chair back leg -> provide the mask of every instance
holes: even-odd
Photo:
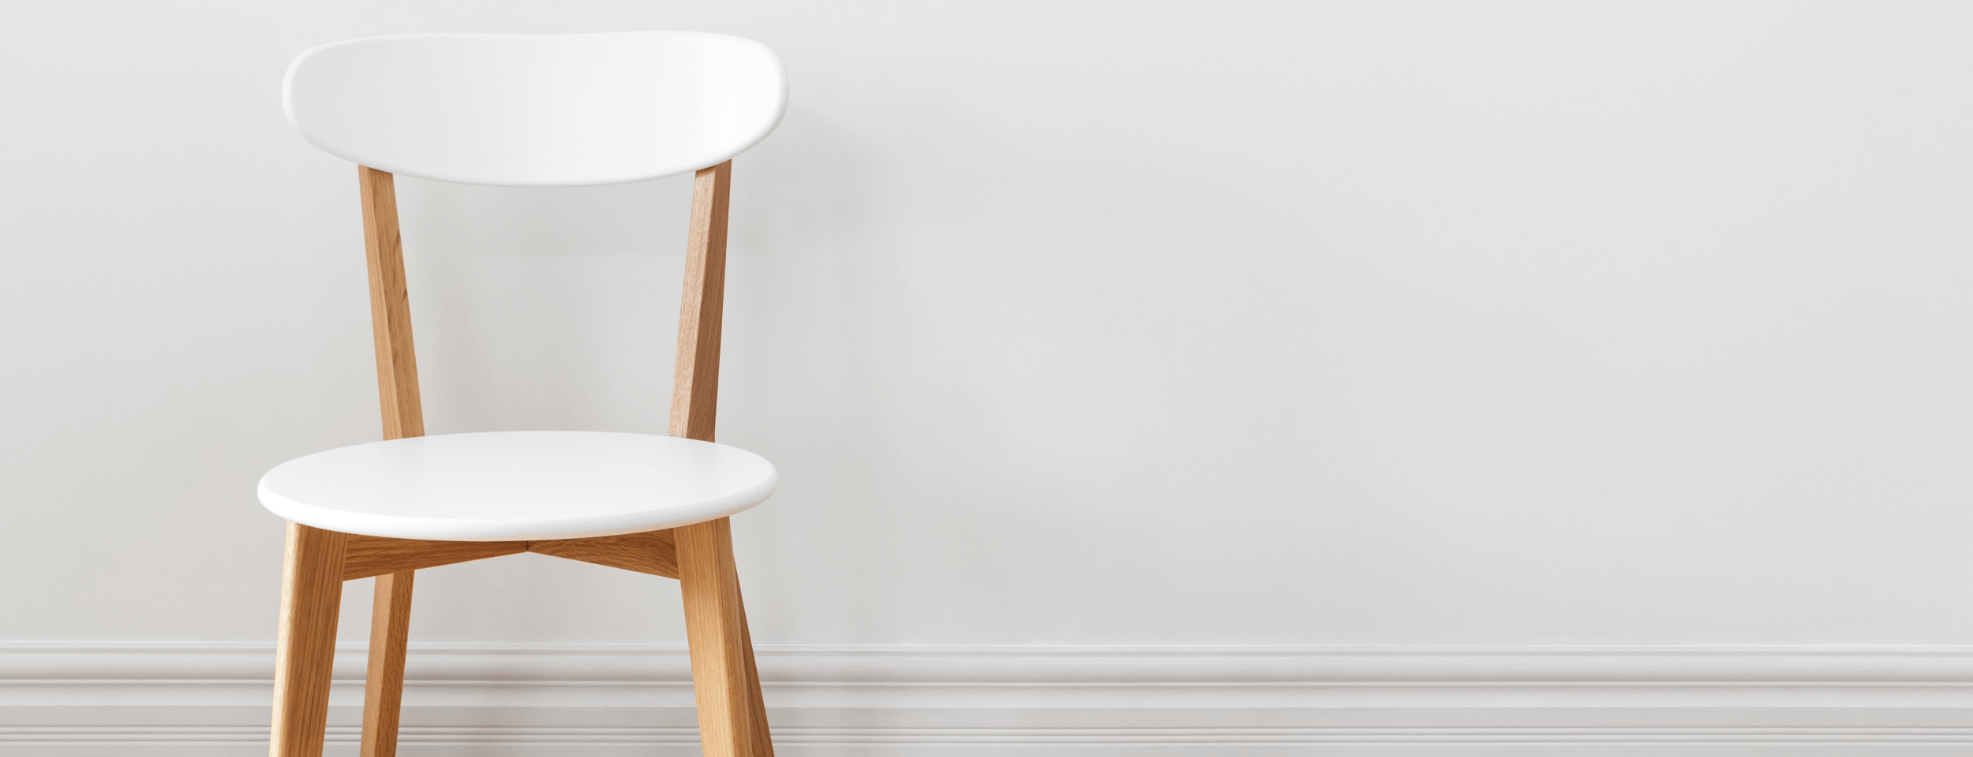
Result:
[[[753,648],[744,609],[736,578],[734,601],[739,615],[740,631],[744,660],[746,664],[746,683],[748,695],[752,753],[751,757],[773,757],[772,741]]]
[[[771,738],[732,552],[730,522],[724,519],[673,528],[703,749],[706,757],[773,757]],[[731,161],[697,171],[690,219],[669,428],[670,435],[713,442],[715,433],[731,172]]]
[[[393,174],[359,165],[359,195],[365,233],[383,433],[385,440],[423,436],[424,427]],[[360,757],[393,757],[396,752],[414,571],[406,570],[376,577]]]
[[[412,594],[415,571],[406,571],[376,576],[360,752],[361,757],[395,757],[397,746]]]

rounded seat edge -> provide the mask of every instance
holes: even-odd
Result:
[[[769,498],[778,486],[778,470],[762,457],[729,445],[680,439],[742,453],[765,464],[765,474],[750,486],[715,497],[650,510],[533,517],[459,517],[437,518],[358,512],[310,504],[273,490],[267,481],[284,467],[323,454],[408,440],[390,440],[337,448],[295,458],[267,471],[256,484],[257,495],[264,509],[287,520],[320,529],[365,536],[440,541],[523,541],[586,538],[638,533],[701,523],[748,510]],[[572,434],[615,435],[608,432],[482,432],[474,434],[434,435],[412,439],[519,434]],[[624,434],[665,439],[675,438],[656,435]]]

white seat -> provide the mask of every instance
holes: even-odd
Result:
[[[777,483],[776,469],[761,456],[727,445],[673,437],[624,433],[553,431],[520,431],[423,436],[343,447],[298,458],[270,470],[259,483],[259,497],[266,508],[288,520],[338,532],[395,538],[458,541],[548,540],[637,533],[707,521],[745,510],[767,499]]]

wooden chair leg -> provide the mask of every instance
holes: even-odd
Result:
[[[360,753],[361,757],[394,757],[396,753],[413,585],[415,570],[376,576]]]
[[[764,757],[772,753],[767,733],[764,709],[759,706],[758,687],[732,551],[729,520],[721,519],[674,529],[703,752],[706,757]]]
[[[274,704],[270,744],[270,757],[320,757],[323,750],[343,574],[345,535],[290,522],[288,526],[274,688]]]
[[[750,711],[750,729],[752,753],[751,757],[774,757],[770,729],[765,709],[753,647],[737,580],[734,587],[735,603],[738,608],[741,637],[746,665],[746,681]]]

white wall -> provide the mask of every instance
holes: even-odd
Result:
[[[397,32],[703,29],[758,38],[784,55],[793,106],[778,133],[738,161],[720,438],[778,462],[782,493],[735,521],[756,639],[763,644],[1405,645],[1410,644],[1967,644],[1973,631],[1973,467],[1973,214],[1973,7],[1942,3],[818,3],[452,2],[14,4],[1,25],[0,366],[0,641],[269,641],[274,633],[281,523],[254,502],[253,480],[282,459],[378,436],[354,171],[288,132],[277,99],[286,61],[322,41]],[[662,431],[688,183],[678,178],[622,187],[525,191],[400,182],[431,431],[525,428]],[[683,638],[670,583],[529,556],[424,573],[413,639],[428,642],[672,642]],[[352,584],[345,637],[362,618],[368,585]]]

